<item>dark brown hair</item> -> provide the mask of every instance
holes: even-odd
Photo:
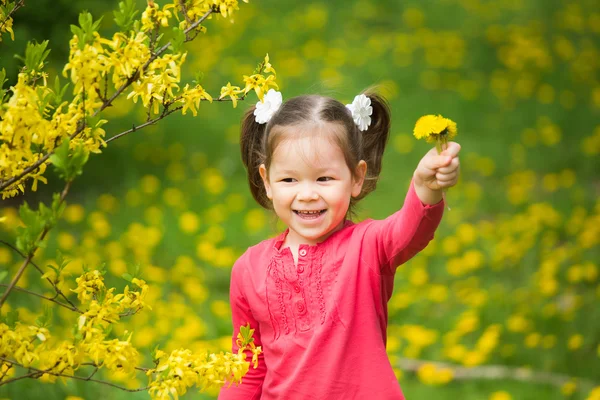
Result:
[[[267,196],[259,171],[260,164],[264,164],[268,172],[274,151],[285,135],[295,131],[285,128],[306,125],[319,125],[325,122],[338,124],[342,129],[329,132],[344,154],[345,160],[354,177],[359,160],[366,160],[367,172],[360,196],[351,199],[350,208],[358,201],[374,190],[381,171],[382,158],[389,135],[390,125],[390,112],[386,100],[381,96],[373,92],[365,93],[370,98],[373,111],[369,128],[365,131],[360,131],[354,122],[350,110],[340,102],[332,98],[318,95],[302,95],[285,101],[267,124],[260,124],[255,121],[254,106],[247,111],[242,122],[240,140],[242,160],[246,168],[251,192],[255,200],[265,209],[272,209],[272,205]],[[305,130],[297,130],[302,134]]]

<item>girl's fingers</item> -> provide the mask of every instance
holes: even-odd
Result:
[[[438,186],[441,188],[448,188],[452,187],[457,183],[452,181],[448,182],[439,182],[438,180]]]
[[[452,182],[458,180],[458,174],[454,173],[455,174],[435,174],[435,179],[439,182]]]
[[[457,171],[460,165],[460,162],[458,157],[454,158],[453,158],[452,162],[449,165],[438,168],[437,171],[445,174]]]
[[[455,179],[458,177],[458,170],[454,170],[454,171],[447,173],[437,172],[435,176],[438,181],[447,181]]]

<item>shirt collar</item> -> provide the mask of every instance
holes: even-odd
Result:
[[[327,244],[333,237],[337,235],[341,232],[346,228],[352,225],[354,225],[353,221],[346,219],[343,224],[342,228],[335,232],[331,235],[324,241],[311,246],[307,245],[300,245],[307,247],[313,247],[317,248]],[[276,237],[273,246],[274,249],[279,253],[281,252],[281,248],[289,232],[289,228],[286,228],[283,232]]]

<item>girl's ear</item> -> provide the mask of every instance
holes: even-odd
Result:
[[[352,197],[356,197],[360,195],[362,188],[366,175],[367,169],[367,165],[365,161],[361,160],[358,164],[355,170],[352,187]]]
[[[270,184],[268,179],[267,172],[266,168],[264,164],[259,165],[259,172],[263,182],[265,189],[267,197],[271,200],[272,200],[272,192]]]

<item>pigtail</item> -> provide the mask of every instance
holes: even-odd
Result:
[[[268,198],[259,171],[259,167],[264,161],[264,141],[266,125],[257,123],[254,114],[255,106],[252,106],[246,113],[242,121],[240,139],[241,157],[244,165],[247,171],[247,177],[251,193],[254,198],[263,208],[270,209],[271,203]]]
[[[371,123],[368,129],[362,133],[362,147],[363,158],[367,164],[367,173],[361,194],[355,199],[357,201],[365,197],[366,195],[375,190],[377,181],[378,181],[382,166],[382,160],[385,148],[388,140],[391,123],[390,109],[387,102],[384,97],[372,91],[369,91],[364,94],[370,98],[373,111],[371,118]]]

